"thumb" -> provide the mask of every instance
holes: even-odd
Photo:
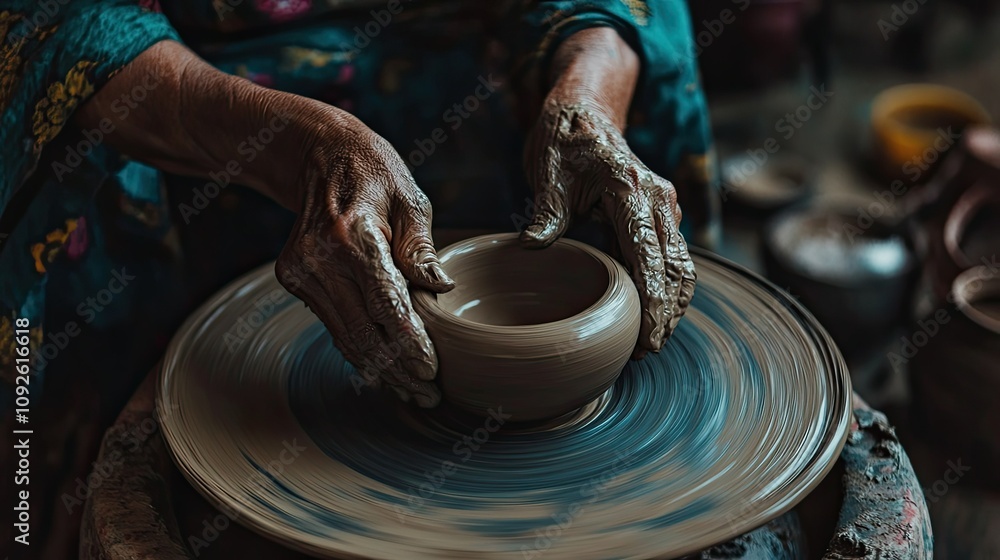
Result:
[[[442,267],[435,251],[430,231],[432,211],[430,202],[422,192],[418,191],[418,195],[411,200],[407,197],[398,204],[393,219],[392,251],[398,267],[407,279],[420,287],[439,293],[450,291],[455,286],[455,282],[447,274]]]
[[[535,211],[530,225],[521,233],[520,240],[525,246],[535,248],[549,246],[565,233],[569,221],[567,180],[562,171],[560,157],[552,146],[545,148],[541,160],[529,170],[529,181],[535,192]]]

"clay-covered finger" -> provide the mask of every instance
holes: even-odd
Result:
[[[667,328],[664,334],[664,341],[670,336],[685,313],[693,296],[696,280],[696,273],[684,239],[679,230],[679,221],[681,213],[676,201],[676,195],[672,185],[668,181],[659,179],[654,187],[652,197],[654,201],[654,215],[664,261],[664,271],[668,294],[673,298],[667,300]]]
[[[352,353],[345,355],[355,366],[364,380],[373,386],[387,386],[404,402],[415,401],[420,407],[435,407],[440,401],[440,393],[434,382],[417,379],[402,358],[402,347],[390,338],[381,325],[370,322],[363,324],[348,325],[348,338],[354,339],[355,343],[350,346]],[[356,340],[365,340],[363,345],[357,344]],[[352,334],[360,332],[371,334]]]
[[[432,408],[440,404],[441,398],[441,394],[436,384],[430,381],[423,381],[410,378],[401,379],[397,384],[390,381],[386,384],[405,402],[409,402],[410,398],[419,406],[423,408]]]
[[[286,248],[279,260],[277,269],[279,281],[308,307],[323,323],[332,336],[335,345],[349,362],[353,365],[368,385],[377,386],[382,373],[372,358],[378,347],[383,344],[382,335],[374,328],[368,328],[367,325],[376,326],[370,320],[359,290],[350,279],[344,278],[331,261],[305,257],[297,253],[290,256],[285,252],[293,252]]]
[[[373,320],[384,328],[389,340],[400,347],[400,359],[403,369],[418,380],[433,380],[437,370],[437,357],[422,321],[413,308],[407,288],[406,279],[395,265],[388,241],[372,219],[363,217],[353,225],[354,235],[353,243],[357,250],[353,264],[355,279],[362,291],[367,310]]]
[[[423,288],[440,293],[446,292],[454,288],[455,282],[446,274],[439,261],[433,243],[431,233],[432,207],[425,194],[414,185],[398,195],[392,209],[392,251],[399,268],[410,281]]]
[[[535,208],[531,223],[521,234],[520,239],[527,247],[545,247],[556,241],[567,230],[569,219],[569,200],[568,187],[562,166],[562,157],[558,150],[556,137],[559,123],[545,121],[559,118],[559,112],[554,116],[544,115],[538,125],[540,127],[531,136],[529,145],[525,152],[525,166],[528,182],[535,194],[534,199]]]
[[[643,307],[638,346],[657,352],[662,346],[663,337],[667,326],[667,287],[664,282],[664,263],[650,203],[645,193],[630,187],[608,188],[604,195],[603,204],[606,215],[614,229],[623,257],[637,288]]]
[[[326,235],[340,240],[334,254],[324,254],[311,250],[317,244],[313,242],[314,235],[306,233],[285,248],[278,260],[277,273],[283,286],[305,302],[310,309],[321,319],[333,336],[335,344],[354,367],[365,384],[375,387],[386,385],[407,390],[421,406],[435,406],[440,400],[440,395],[434,383],[418,380],[412,367],[406,364],[406,353],[402,342],[396,337],[390,337],[385,328],[372,314],[362,288],[353,277],[357,275],[350,263],[351,259],[361,261],[362,250],[355,241],[355,225],[344,219],[334,223]],[[378,238],[385,239],[376,227]]]

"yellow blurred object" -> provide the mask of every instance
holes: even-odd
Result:
[[[950,147],[955,144],[965,127],[974,124],[991,124],[991,117],[979,102],[964,92],[945,86],[933,84],[907,84],[886,89],[874,98],[871,119],[876,160],[882,173],[890,180],[906,179],[911,182],[922,182],[930,177],[928,172]]]

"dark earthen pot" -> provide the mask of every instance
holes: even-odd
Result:
[[[965,271],[957,277],[945,304],[918,321],[900,355],[889,358],[907,366],[911,376],[914,432],[923,440],[934,445],[937,451],[949,457],[958,457],[974,466],[967,478],[995,490],[1000,490],[1000,440],[997,436],[997,429],[1000,424],[1000,408],[996,403],[1000,388],[1000,267],[978,266]]]
[[[765,227],[762,247],[763,259],[768,279],[798,298],[829,332],[849,364],[857,363],[888,342],[888,335],[908,320],[919,270],[910,240],[885,222],[875,221],[862,231],[858,225],[858,214],[845,208],[796,207],[777,214]]]
[[[918,244],[923,247],[925,267],[924,274],[936,300],[941,303],[947,298],[954,280],[960,272],[974,265],[983,264],[981,259],[1000,251],[1000,238],[997,227],[997,219],[1000,209],[1000,130],[989,127],[974,127],[966,131],[959,145],[949,153],[930,182],[916,192],[908,204]]]

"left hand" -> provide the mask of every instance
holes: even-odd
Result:
[[[528,179],[535,192],[535,214],[531,224],[521,235],[522,242],[529,247],[549,246],[566,231],[572,215],[592,216],[609,223],[615,234],[623,260],[637,287],[643,306],[641,326],[635,357],[641,357],[646,350],[659,351],[684,314],[693,295],[696,275],[685,241],[679,231],[681,212],[673,185],[647,168],[630,150],[612,115],[599,105],[561,101],[550,96],[543,105],[540,116],[527,140],[525,163]]]

